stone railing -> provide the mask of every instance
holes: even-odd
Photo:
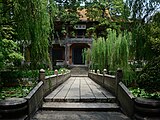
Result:
[[[47,76],[45,76],[45,72],[42,68],[39,72],[39,83],[37,85],[30,93],[26,98],[28,102],[28,114],[29,118],[33,116],[36,111],[41,107],[43,102],[43,98],[50,93],[53,89],[57,88],[57,87],[68,79],[71,75],[70,76],[70,71],[69,71],[65,73],[61,72],[64,74],[58,74],[58,72],[59,71],[55,70],[55,75]]]
[[[102,73],[101,75],[98,69],[96,74],[95,71],[96,70],[92,70],[90,71],[88,76],[93,80],[102,86],[106,89],[110,91],[111,93],[115,95],[119,103],[122,108],[122,111],[127,115],[130,117],[133,117],[134,113],[134,100],[135,98],[124,84],[123,85],[122,78],[122,70],[117,70],[116,74],[117,75],[113,76],[106,74],[106,70],[103,71],[103,75]]]
[[[1,100],[0,103],[0,118],[6,119],[6,118],[14,116],[16,120],[17,119],[25,119],[29,120],[39,108],[41,108],[43,102],[43,98],[48,94],[54,89],[64,82],[71,76],[69,71],[66,73],[60,74],[59,75],[57,70],[55,70],[55,75],[47,76],[45,76],[45,72],[42,68],[40,71],[39,77],[39,81],[38,83],[25,98],[18,98],[6,100]]]
[[[50,76],[45,76],[45,74],[43,70],[41,70],[40,73],[40,80],[43,81],[44,85],[43,86],[43,96],[46,96],[48,94],[54,89],[64,82],[71,76],[70,71],[66,73],[58,74],[58,72],[59,71],[55,70],[55,74]]]

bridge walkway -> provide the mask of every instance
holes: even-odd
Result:
[[[84,120],[91,120],[89,119],[96,120],[131,120],[121,112],[120,107],[116,102],[116,99],[114,95],[113,95],[108,91],[93,81],[88,77],[84,76],[80,76],[78,77],[72,76],[74,77],[71,77],[65,82],[53,91],[47,96],[44,99],[44,103],[41,110],[38,111],[33,118],[33,120]]]

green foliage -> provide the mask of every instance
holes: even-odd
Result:
[[[129,88],[129,89],[135,97],[140,97],[147,98],[156,99],[160,99],[160,92],[156,92],[150,93],[146,92],[144,89],[136,88]]]
[[[102,38],[98,38],[98,40],[94,40],[93,42],[91,56],[92,65],[92,69],[99,69],[101,71],[105,68],[106,68],[107,63],[106,62],[106,56],[107,58],[106,53],[106,44],[104,43],[106,43],[104,39]]]
[[[13,32],[11,27],[9,26],[5,26],[7,27],[2,27],[4,28],[3,31],[2,36],[3,34],[4,39],[0,39],[0,68],[12,67],[19,64],[19,66],[22,59],[23,61],[23,57],[21,53],[20,52],[20,48],[18,44],[12,39],[12,35],[11,33]]]
[[[54,70],[45,70],[45,75],[47,76],[54,75]],[[58,70],[58,74],[60,74],[64,73],[68,71],[68,69],[64,68],[59,68]]]
[[[83,57],[83,63],[85,63],[86,62],[87,64],[90,65],[90,61],[91,61],[91,49],[85,49],[83,51],[82,57]],[[89,67],[90,67],[90,66]]]
[[[61,68],[59,69],[58,70],[59,75],[60,74],[65,73],[70,70],[66,69],[67,68]]]
[[[13,12],[13,4],[12,0],[2,0],[0,3],[0,35],[0,69],[12,68],[16,66],[20,65],[20,63],[23,58],[22,54],[20,52],[20,48],[19,44],[16,39],[16,32],[14,28]]]
[[[152,17],[151,21],[148,25],[147,27],[148,29],[147,34],[148,40],[146,44],[146,47],[148,51],[147,51],[149,54],[148,59],[150,59],[155,56],[158,56],[160,53],[160,12],[158,13],[157,13]]]
[[[138,80],[137,81],[138,84],[141,89],[142,87],[145,91],[149,92],[153,92],[160,91],[160,73],[159,75],[160,69],[160,56],[158,57],[153,58],[151,61],[150,60],[143,69],[140,75]]]
[[[146,59],[147,50],[146,49],[145,44],[147,40],[146,27],[147,26],[139,21],[135,21],[133,24],[132,33],[132,38],[130,50],[131,51],[133,52],[130,54],[132,60],[139,60]]]
[[[126,31],[122,34],[117,35],[116,31],[113,31],[109,30],[108,38],[107,41],[106,46],[107,44],[107,58],[108,62],[109,70],[114,71],[118,70],[117,69],[117,68],[121,68],[122,69],[124,74],[124,78],[123,79],[125,84],[128,84],[132,82],[133,78],[132,79],[133,75],[133,71],[131,69],[129,64],[128,63],[130,52],[129,50],[130,48],[131,33],[127,33]]]
[[[129,50],[130,46],[131,34],[127,32],[126,31],[118,35],[116,31],[114,30],[108,29],[108,35],[106,40],[103,38],[98,38],[98,39],[93,41],[91,56],[92,65],[92,69],[100,69],[98,70],[102,71],[107,68],[108,71],[115,71],[118,69],[116,68],[121,68],[123,70],[124,74],[124,79],[127,85],[128,82],[127,80],[131,80],[131,76],[133,75],[132,71],[128,63],[129,57]],[[131,81],[129,81],[129,82],[133,82]],[[88,54],[90,54],[89,52]]]
[[[1,78],[4,79],[8,80],[15,79],[20,78],[18,79],[23,78],[36,78],[40,75],[39,74],[38,70],[25,70],[27,71],[23,70],[19,70],[17,71],[2,71],[1,74]]]
[[[24,88],[18,87],[8,87],[2,88],[1,92],[0,93],[0,100],[3,99],[14,97],[22,98],[23,97],[27,96],[29,92],[30,92],[33,87],[29,86],[31,87],[22,87]]]
[[[124,0],[114,0],[110,1],[102,0],[95,0],[93,1],[86,1],[87,15],[89,18],[91,20],[96,21],[94,20],[98,21],[102,21],[100,20],[105,19],[111,20],[112,18],[112,17],[116,16],[120,14],[123,16],[124,14],[124,5],[125,5],[123,1]],[[106,11],[108,11],[107,15],[106,16]]]
[[[49,63],[48,48],[48,41],[50,30],[50,22],[49,15],[47,9],[47,1],[41,0],[19,0],[15,0],[14,3],[14,18],[16,22],[16,30],[18,34],[18,37],[21,42],[21,44],[25,44],[26,46],[29,42],[30,43],[31,53],[31,61],[32,67],[36,68],[39,64],[45,64]]]
[[[77,9],[78,9],[80,5],[80,1],[70,0],[66,0],[68,1],[57,1],[58,5],[57,3],[57,7],[56,11],[57,11],[55,18],[56,20],[60,20],[62,25],[63,28],[66,24],[74,24],[78,22],[79,20],[78,14],[77,13]]]
[[[45,70],[45,76],[55,75],[54,74],[54,70]]]

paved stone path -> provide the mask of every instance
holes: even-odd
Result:
[[[85,77],[71,77],[70,79],[56,89],[50,94],[46,97],[45,96],[45,101],[52,102],[50,101],[57,102],[109,102],[107,101],[113,102],[115,101],[115,97],[109,92],[104,89],[99,85],[90,79],[91,78]]]
[[[32,120],[130,120],[130,119],[121,113],[119,112],[94,112],[88,111],[90,112],[84,111],[38,111],[38,112],[34,117]]]

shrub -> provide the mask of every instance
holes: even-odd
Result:
[[[143,69],[139,77],[138,77],[139,79],[137,83],[138,83],[139,87],[144,89],[145,91],[150,92],[155,92],[160,91],[160,73],[159,75],[160,71],[160,56],[158,57],[153,58],[147,65],[146,63],[146,65]]]

